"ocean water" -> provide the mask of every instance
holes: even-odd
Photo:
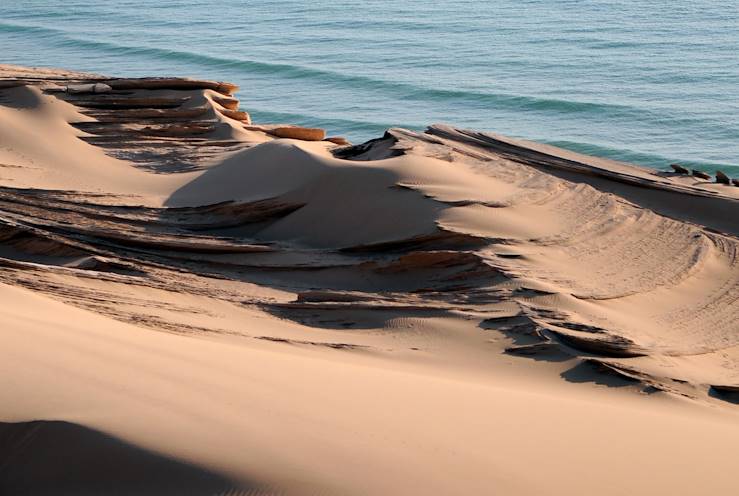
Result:
[[[101,2],[69,0],[0,0],[0,62],[87,70],[113,75],[179,75],[228,80],[241,85],[240,100],[256,121],[285,122],[322,127],[358,142],[377,137],[392,125],[421,130],[430,123],[441,122],[541,141],[578,151],[664,169],[673,160],[708,170],[719,168],[739,174],[739,2],[712,0],[455,0],[431,2],[427,0],[268,0],[113,0]]]

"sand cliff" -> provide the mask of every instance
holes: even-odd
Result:
[[[315,131],[252,123],[228,83],[169,78],[136,80],[0,65],[0,422],[0,489],[23,494],[159,494],[661,494],[732,493],[739,426],[739,188],[677,174],[667,174],[496,135],[435,125],[422,133],[392,128],[382,137],[354,147]],[[83,468],[99,456],[123,467],[124,475],[97,476]],[[49,456],[49,446],[69,448]]]

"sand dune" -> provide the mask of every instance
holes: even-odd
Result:
[[[189,494],[732,494],[739,427],[739,188],[585,156],[539,144],[436,124],[422,133],[397,128],[363,145],[342,145],[306,131],[307,141],[282,138],[286,124],[253,124],[228,83],[175,79],[119,79],[71,72],[0,66],[0,405],[0,490],[29,494]],[[107,460],[125,469],[108,473],[91,460]],[[86,84],[107,85],[103,92],[68,91]]]

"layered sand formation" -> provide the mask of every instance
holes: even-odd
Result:
[[[392,128],[381,138],[353,147],[318,130],[251,122],[228,83],[162,78],[135,80],[0,65],[0,423],[0,493],[25,494],[732,494],[739,428],[739,188],[677,173],[662,173],[501,136],[436,125],[422,133]]]

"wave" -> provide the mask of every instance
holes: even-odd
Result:
[[[580,153],[649,167],[660,170],[671,170],[668,164],[679,163],[687,167],[713,173],[718,169],[728,173],[731,172],[735,174],[739,171],[739,166],[699,160],[694,160],[633,151],[596,144],[570,141],[557,141],[537,140],[543,143]]]
[[[544,112],[600,114],[607,111],[612,116],[642,118],[650,111],[626,105],[610,104],[599,102],[588,102],[529,96],[424,87],[408,83],[387,80],[291,64],[265,62],[254,60],[234,59],[168,48],[125,45],[107,41],[83,39],[71,36],[65,31],[46,27],[15,24],[0,21],[0,31],[40,34],[61,38],[64,44],[92,49],[105,50],[121,55],[134,56],[145,56],[162,60],[193,63],[205,67],[243,71],[250,74],[275,75],[285,79],[309,80],[332,85],[341,84],[367,91],[375,91],[392,94],[405,100],[440,101],[451,103],[464,103],[476,106],[484,105],[499,109],[540,111]]]
[[[366,133],[365,136],[369,139],[381,134],[386,130],[393,127],[400,127],[413,130],[423,130],[426,126],[422,124],[407,124],[348,119],[343,117],[329,117],[313,114],[307,114],[288,112],[281,112],[261,109],[257,107],[249,107],[249,113],[255,121],[278,123],[276,122],[283,122],[301,125],[315,125],[332,130],[338,133]]]
[[[350,96],[364,95],[372,99],[376,94],[388,102],[414,101],[423,103],[424,108],[436,109],[455,124],[481,128],[488,127],[489,121],[474,116],[481,112],[495,114],[499,122],[527,111],[526,119],[535,119],[546,122],[570,117],[576,128],[593,124],[599,126],[626,126],[629,130],[653,128],[674,130],[676,135],[696,136],[712,146],[703,146],[708,153],[716,143],[731,142],[738,129],[731,119],[714,118],[674,107],[645,109],[635,105],[492,92],[430,87],[411,83],[294,64],[230,58],[192,51],[184,42],[178,47],[147,46],[80,37],[66,30],[49,26],[17,23],[6,20],[0,21],[0,33],[16,33],[25,41],[25,35],[60,48],[84,53],[94,53],[98,60],[119,61],[122,68],[158,66],[157,72],[182,70],[184,66],[189,71],[243,80],[250,75],[261,76],[272,81],[296,81],[309,92],[318,87],[329,93],[346,90]],[[334,117],[323,111],[303,114],[274,112],[251,107],[250,111],[254,117],[262,121],[281,120],[308,125],[320,125],[339,134],[365,139],[376,135],[389,127],[397,126],[421,130],[422,125],[397,122],[371,122],[351,119],[352,111]],[[673,161],[709,171],[720,169],[737,170],[737,166],[728,166],[709,161],[678,159],[577,142],[558,142],[553,144],[581,152],[661,168]],[[651,73],[643,77],[652,77],[657,83],[671,74]],[[688,74],[681,75],[680,83],[693,82]],[[474,117],[471,122],[465,123],[465,115]],[[460,108],[455,112],[443,112],[451,108]],[[723,155],[718,152],[712,159]]]

